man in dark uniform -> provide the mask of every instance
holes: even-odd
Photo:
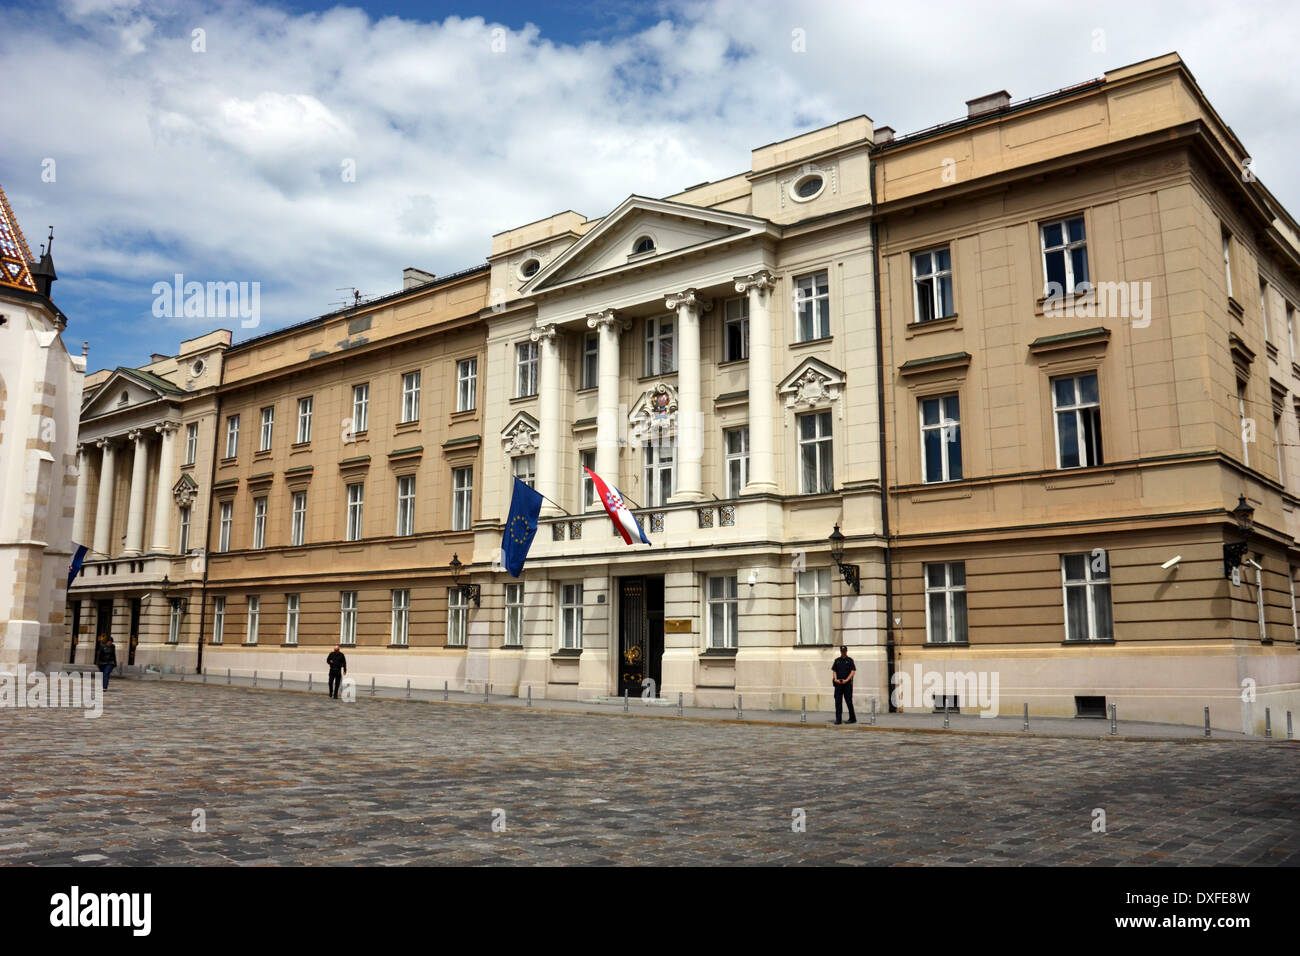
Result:
[[[338,699],[342,676],[346,674],[346,656],[341,653],[339,645],[335,645],[334,649],[327,657],[326,662],[329,668],[328,685],[330,698]]]
[[[857,723],[852,698],[852,681],[856,671],[853,659],[849,657],[846,645],[840,647],[841,656],[832,663],[835,706],[835,724],[841,724],[843,703],[847,703],[849,715],[848,724]]]
[[[103,675],[103,689],[107,690],[111,671],[117,666],[115,647],[111,637],[106,637],[98,651],[96,663]]]

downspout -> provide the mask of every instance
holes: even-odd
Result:
[[[226,352],[223,351],[218,385],[214,393],[216,402],[214,413],[214,430],[211,463],[211,472],[207,481],[208,499],[203,556],[203,572],[201,591],[200,628],[197,641],[197,673],[202,675],[203,659],[203,650],[206,631],[206,615],[208,582],[209,546],[211,542],[211,521],[215,496],[212,490],[219,445],[220,425],[222,402],[220,389],[224,382]]]
[[[883,347],[883,329],[881,303],[881,256],[879,250],[879,232],[876,214],[876,173],[874,164],[869,161],[870,199],[871,203],[871,237],[873,256],[873,288],[876,349],[879,459],[882,532],[885,542],[883,555],[885,580],[887,695],[887,712],[895,712],[892,693],[895,670],[892,571],[886,449],[885,399]]]

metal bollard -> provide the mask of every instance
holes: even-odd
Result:
[[[944,697],[944,711],[943,709],[944,718],[943,725],[944,729],[949,729],[950,726],[949,721],[949,708],[947,694]]]
[[[877,700],[874,696],[871,700],[871,705],[870,724],[874,726],[877,722],[876,716],[877,712]]]
[[[683,693],[679,691],[677,706],[677,716],[683,716]]]
[[[444,682],[444,693],[443,700],[446,701],[449,699],[449,694],[448,685],[449,683],[446,679]]]
[[[1288,710],[1286,713],[1287,739],[1289,740],[1293,738],[1292,712]]]
[[[628,706],[629,700],[628,695],[628,691],[625,687],[623,694],[623,710],[626,714],[628,711]]]
[[[1117,705],[1113,702],[1110,707],[1110,735],[1117,735]]]
[[[490,695],[490,683],[485,681],[484,703],[488,703]]]
[[[308,682],[308,686],[307,688],[309,692],[312,690],[313,684],[313,673],[309,672]]]
[[[805,724],[807,719],[806,710],[806,695],[801,696],[801,711],[800,722]]]
[[[532,685],[530,684],[527,688],[527,706],[532,707]]]
[[[375,677],[373,674],[370,689],[370,694],[372,697],[375,696],[376,690],[376,682]]]
[[[231,670],[229,667],[227,670],[227,684],[230,685],[231,683]]]
[[[1030,727],[1029,720],[1029,712],[1028,703],[1024,701],[1023,718],[1023,731],[1028,732]]]
[[[1210,709],[1207,704],[1204,708],[1204,736],[1207,738],[1211,737]]]
[[[256,668],[253,673],[253,677],[252,684],[253,687],[257,687],[257,673]]]
[[[1265,735],[1266,739],[1272,739],[1271,722],[1271,709],[1266,707],[1265,710]]]
[[[278,689],[283,689],[284,679],[283,671],[279,672],[278,685]]]
[[[743,696],[738,694],[737,699],[737,719],[743,719]]]
[[[411,687],[411,682],[409,677],[406,682],[406,691],[405,695],[408,699],[410,697]]]

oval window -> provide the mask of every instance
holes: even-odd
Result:
[[[653,238],[647,235],[638,238],[634,244],[633,254],[641,254],[655,251],[656,246]]]
[[[530,278],[536,274],[540,269],[540,261],[536,258],[529,258],[520,266],[520,276],[526,279]]]
[[[197,360],[193,363],[191,371],[193,376],[197,377],[203,373],[205,367],[202,360]]]
[[[791,197],[797,201],[808,201],[816,197],[823,191],[825,184],[824,176],[817,173],[811,173],[798,178],[791,186]]]

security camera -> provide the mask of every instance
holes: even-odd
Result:
[[[757,582],[757,575],[755,570],[750,570],[747,581],[748,586],[752,589],[754,588]]]
[[[1176,569],[1181,560],[1181,554],[1180,554],[1173,557],[1162,564],[1161,567],[1166,570],[1172,569]]]

